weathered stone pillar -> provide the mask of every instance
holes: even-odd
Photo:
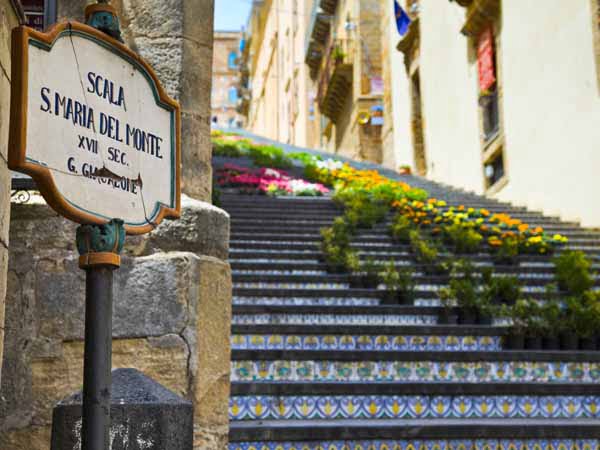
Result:
[[[182,110],[182,138],[183,192],[193,198],[210,202],[212,181],[210,131],[210,102],[212,71],[213,25],[214,0],[114,0],[110,3],[117,8],[126,44],[150,63],[169,94],[180,102]],[[71,19],[83,20],[84,7],[93,0],[58,0],[58,20]]]
[[[4,316],[7,276],[9,235],[11,179],[7,164],[9,121],[10,108],[11,64],[11,30],[18,25],[23,16],[18,3],[7,0],[0,0],[0,361],[3,353],[4,329]]]

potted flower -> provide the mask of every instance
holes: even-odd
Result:
[[[361,279],[363,288],[370,289],[374,289],[378,287],[380,279],[379,275],[380,269],[380,265],[372,258],[368,258],[365,262],[361,264]]]
[[[505,348],[509,350],[522,350],[525,346],[525,336],[527,329],[528,305],[527,300],[521,299],[516,302],[514,306],[510,307],[506,305],[502,305],[502,315],[511,319],[512,324],[507,335],[505,335],[503,340]]]
[[[566,251],[562,254],[554,259],[555,269],[555,276],[559,288],[566,293],[577,296],[581,295],[588,290],[594,285],[594,277],[590,271],[592,264],[586,254],[580,251]]]
[[[571,297],[567,299],[563,319],[563,326],[560,335],[560,346],[561,350],[578,350],[579,346],[579,338],[577,332],[578,325],[577,323],[583,313],[582,310],[583,308],[579,299],[575,297]]]
[[[519,245],[519,240],[515,237],[507,237],[503,239],[500,239],[496,237],[491,237],[488,241],[489,244],[491,240],[495,245],[490,245],[493,255],[493,262],[497,265],[508,265],[512,266],[518,263]]]
[[[447,325],[454,325],[458,323],[458,319],[459,317],[456,311],[456,301],[454,297],[450,288],[442,288],[440,291],[440,298],[442,309],[438,316],[438,324]]]
[[[346,53],[345,53],[340,45],[335,45],[332,50],[332,57],[334,60],[336,65],[342,64],[343,63],[346,56]]]
[[[408,217],[402,214],[397,214],[394,218],[390,226],[390,232],[394,241],[399,244],[408,244],[410,241],[410,231],[414,228],[413,224]]]
[[[413,299],[415,284],[412,271],[407,269],[403,270],[397,270],[394,261],[390,260],[381,275],[382,280],[386,287],[385,302],[391,304],[411,304]]]
[[[542,345],[544,350],[560,350],[560,343],[559,332],[563,326],[562,315],[562,309],[560,303],[555,299],[546,302],[546,304],[541,307],[541,314],[543,321]]]

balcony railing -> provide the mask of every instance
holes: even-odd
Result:
[[[332,22],[339,0],[314,0],[311,13],[310,22],[307,30],[305,46],[305,62],[310,67],[312,78],[316,77],[320,65],[324,56],[323,50],[326,46],[329,38]]]
[[[345,98],[352,89],[352,77],[355,49],[353,40],[344,39],[346,40],[336,40],[332,42],[327,52],[327,59],[321,71],[317,98],[321,111],[334,122],[336,121],[338,114],[342,107]]]

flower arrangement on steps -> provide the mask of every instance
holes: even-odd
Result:
[[[242,193],[253,194],[259,193],[263,194],[281,196],[289,195],[302,196],[321,196],[328,193],[329,189],[318,183],[311,183],[301,179],[292,178],[286,171],[270,168],[253,169],[241,167],[231,164],[225,164],[222,169],[217,170],[217,184],[223,188],[238,188]]]

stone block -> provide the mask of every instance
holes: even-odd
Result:
[[[5,308],[5,300],[7,283],[8,251],[0,242],[0,362],[2,361],[3,351],[4,336]],[[0,381],[1,379],[1,365],[0,367]]]
[[[195,70],[184,70],[181,75],[181,88],[182,94],[180,100],[182,109],[185,113],[198,114],[204,117],[210,117],[210,102],[212,79],[211,63],[213,59],[213,52],[212,45],[202,45],[195,40],[185,38],[183,42],[183,67],[195,67]],[[208,64],[198,66],[196,61],[204,61]]]
[[[193,408],[191,403],[178,396],[135,369],[119,369],[112,372],[111,402],[110,409],[110,441],[111,450],[142,450],[150,448],[159,448],[163,450],[192,450],[193,436]],[[60,402],[53,410],[51,450],[67,450],[81,446],[82,403],[83,393],[79,391]]]
[[[182,195],[182,214],[179,220],[172,221],[164,220],[158,228],[151,233],[147,245],[147,250],[168,252],[185,250],[200,255],[212,256],[224,260],[228,258],[229,238],[230,227],[229,223],[230,219],[227,212],[210,204]]]
[[[127,22],[127,30],[134,38],[141,36],[150,38],[171,37],[181,37],[183,33],[183,0],[129,0],[123,4],[123,14],[124,18]]]
[[[11,32],[13,28],[19,25],[19,20],[13,7],[9,1],[4,1],[0,3],[0,70],[4,73],[0,73],[0,77],[9,79],[11,71]]]
[[[210,115],[205,116],[196,114],[182,113],[182,169],[183,178],[182,189],[184,193],[199,200],[211,202],[212,178],[212,168],[211,163],[212,145],[210,141]]]
[[[8,247],[9,241],[9,232],[11,204],[10,202],[11,186],[10,173],[4,160],[0,158],[0,246],[5,248]],[[1,270],[7,270],[5,266],[0,269]]]
[[[192,335],[187,341],[194,341],[196,352],[191,355],[191,366],[193,377],[193,395],[195,407],[195,424],[200,427],[227,426],[229,422],[228,417],[228,401],[230,389],[230,336],[232,283],[229,264],[212,257],[200,257],[200,289],[193,330],[186,330],[186,335]]]
[[[24,204],[11,204],[11,213],[10,240],[15,244],[11,246],[11,266],[15,257],[22,258],[22,263],[27,267],[31,266],[34,259],[49,256],[56,256],[58,252],[65,255],[76,254],[75,235],[77,224],[65,219],[52,210],[41,198],[37,197],[31,201]],[[15,261],[16,265],[20,265],[21,261]]]
[[[181,93],[180,78],[182,71],[182,58],[183,48],[182,39],[177,37],[163,37],[159,38],[137,37],[135,40],[135,49],[152,67],[156,73],[167,93],[175,99],[179,99]]]
[[[214,0],[183,0],[183,28],[185,37],[194,41],[201,45],[212,48],[213,32],[214,27],[213,23],[214,17]]]
[[[187,365],[189,354],[187,343],[178,335],[168,335],[158,338],[113,340],[113,368],[135,368],[179,395],[186,395],[188,391]],[[64,342],[61,357],[36,360],[31,363],[31,379],[33,402],[33,411],[32,424],[37,425],[50,425],[52,409],[57,402],[71,393],[81,388],[83,372],[83,342]]]
[[[15,430],[4,433],[0,433],[0,450],[47,450],[50,442],[51,429],[49,425],[44,426],[36,426],[21,430]]]
[[[173,252],[168,254],[161,253],[141,258],[123,258],[121,268],[114,273],[114,292],[113,337],[120,338],[155,336],[179,332],[186,326],[189,316],[189,302],[197,296],[197,258],[194,254]],[[84,335],[85,293],[85,272],[79,269],[76,255],[66,258],[51,260],[47,258],[36,263],[36,316],[39,321],[38,338],[68,340],[82,340]]]
[[[0,164],[5,165],[8,158],[8,142],[10,118],[10,102],[11,88],[10,81],[5,73],[0,73]]]

